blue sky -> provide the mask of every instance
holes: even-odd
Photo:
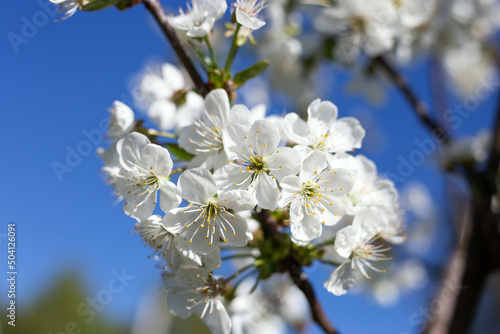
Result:
[[[157,32],[154,23],[141,5],[124,12],[111,9],[96,13],[78,13],[64,22],[57,22],[38,1],[16,0],[1,0],[0,5],[0,60],[0,108],[2,129],[0,139],[2,181],[0,197],[1,233],[5,233],[7,222],[17,222],[18,244],[19,299],[24,305],[34,298],[60,274],[73,267],[79,271],[91,295],[107,285],[113,270],[124,269],[136,279],[104,311],[116,320],[127,322],[135,312],[140,297],[159,282],[159,271],[147,256],[151,253],[135,235],[129,233],[133,228],[133,221],[124,215],[119,205],[112,206],[114,200],[99,174],[101,162],[94,152],[100,144],[92,145],[92,151],[59,179],[53,169],[54,162],[65,164],[68,150],[76,150],[86,138],[84,132],[100,131],[100,122],[108,117],[106,110],[115,99],[129,100],[130,79],[152,60],[176,60],[171,49]],[[387,104],[373,108],[361,98],[345,95],[342,91],[347,76],[342,72],[336,74],[331,96],[324,96],[338,105],[341,116],[369,113],[381,137],[375,137],[368,132],[366,141],[382,139],[383,144],[372,150],[360,151],[376,162],[380,171],[397,174],[401,157],[407,159],[419,147],[414,143],[429,137],[399,94],[392,88],[388,89]],[[321,283],[330,273],[319,269],[310,272],[319,296],[333,322],[345,333],[379,332],[400,334],[417,332],[408,317],[425,304],[431,290],[427,289],[406,296],[393,308],[381,308],[368,298],[353,295],[337,298],[323,290]],[[444,218],[447,214],[442,179],[429,158],[405,181],[419,180],[427,184]],[[494,99],[493,95],[458,128],[458,134],[473,134],[490,123]],[[417,63],[405,70],[418,94],[429,102],[428,70],[425,63]]]

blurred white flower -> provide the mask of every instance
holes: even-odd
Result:
[[[252,30],[256,30],[260,28],[265,25],[265,21],[261,20],[259,17],[260,12],[269,4],[269,0],[236,0],[235,6],[236,6],[235,14],[236,16],[236,21],[244,27]]]
[[[191,0],[191,4],[186,5],[188,8],[186,12],[179,8],[179,15],[174,17],[169,17],[169,23],[176,29],[187,31],[186,36],[198,38],[207,36],[212,30],[215,22],[223,16],[227,9],[227,4],[226,0]]]
[[[161,75],[154,73],[148,73],[144,75],[140,83],[140,93],[138,97],[138,103],[147,106],[148,110],[148,117],[157,125],[159,129],[167,131],[175,128],[177,133],[185,126],[192,124],[193,119],[201,115],[203,108],[203,98],[196,93],[186,88],[186,84],[182,72],[176,67],[170,64],[166,63],[161,66]]]

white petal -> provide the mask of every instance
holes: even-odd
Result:
[[[186,308],[186,306],[189,306],[187,300],[196,297],[193,288],[189,291],[182,287],[175,287],[167,292],[166,303],[169,310],[174,314],[183,318],[187,318],[191,315],[191,311]]]
[[[276,177],[277,181],[281,181],[284,177],[297,174],[300,169],[300,165],[301,157],[299,152],[292,148],[286,147],[280,147],[268,158],[268,168],[270,169],[269,174]]]
[[[357,243],[360,240],[359,235],[359,227],[351,226],[346,226],[346,227],[338,231],[336,235],[334,246],[335,249],[340,256],[347,258],[351,255],[353,249]]]
[[[263,173],[256,176],[254,181],[251,186],[250,190],[254,192],[257,202],[259,206],[265,209],[272,210],[276,210],[279,197],[279,190],[275,178]]]
[[[328,124],[333,123],[337,118],[338,112],[337,108],[334,104],[329,101],[322,101],[319,99],[315,99],[309,106],[307,110],[308,114],[308,120],[314,119],[323,123]]]
[[[208,94],[205,99],[205,108],[208,113],[216,116],[221,119],[225,119],[230,109],[230,105],[229,100],[227,93],[224,89],[215,89]]]
[[[141,158],[141,153],[144,147],[150,143],[149,139],[146,136],[136,132],[132,132],[125,137],[118,141],[117,146],[117,150],[120,157],[120,163],[123,165],[128,166],[132,163],[140,163],[142,159]]]
[[[224,148],[229,159],[234,160],[238,159],[241,160],[248,160],[248,148],[246,144],[246,137],[248,133],[250,128],[248,126],[240,124],[231,124],[223,129],[223,133],[222,137],[224,145]]]
[[[171,182],[167,181],[163,182],[160,188],[160,207],[166,214],[170,210],[177,207],[181,203],[182,199],[179,191],[175,185]]]
[[[321,175],[321,180],[318,180],[318,185],[321,187],[318,191],[324,195],[329,196],[340,196],[348,194],[352,190],[354,183],[354,179],[352,175],[348,170],[344,169],[336,169],[325,172]]]
[[[254,208],[257,204],[256,200],[253,194],[252,194],[246,190],[231,190],[233,191],[228,191],[220,193],[217,199],[218,205],[222,206],[228,209],[231,209],[237,212],[240,211],[250,210]]]
[[[237,105],[234,105],[231,109],[230,111],[227,119],[228,123],[234,123],[243,125],[247,126],[251,126],[251,115],[249,109],[245,106],[241,104]]]
[[[352,151],[350,150],[361,148],[362,142],[365,136],[365,131],[357,119],[348,117],[342,118],[333,123],[329,130],[330,134],[327,140],[328,146],[330,146],[332,152]]]
[[[251,127],[248,134],[247,142],[250,148],[254,151],[256,155],[260,157],[264,157],[271,154],[278,146],[280,141],[280,137],[279,130],[275,124],[269,121],[265,120],[257,120]]]
[[[301,164],[300,178],[304,181],[313,180],[317,174],[322,172],[327,166],[326,158],[326,154],[322,152],[314,151],[304,158]]]
[[[201,210],[197,210],[194,212],[186,212],[189,211],[193,211],[186,207],[176,208],[169,211],[165,216],[163,222],[166,229],[171,233],[175,235],[178,235],[186,229],[186,225],[191,223],[196,220],[198,216],[201,212]]]
[[[351,267],[351,261],[346,261],[339,266],[324,283],[324,287],[330,292],[337,296],[346,294],[351,287],[354,283],[355,277],[355,271]]]
[[[252,180],[251,176],[253,172],[249,171],[248,172],[246,167],[232,163],[230,163],[225,166],[214,173],[214,177],[216,181],[218,187],[223,190],[234,189],[248,189]]]
[[[203,168],[193,168],[182,173],[178,181],[178,187],[183,197],[189,201],[201,203],[203,204],[208,203],[209,199],[213,197],[217,192],[217,187],[214,179],[211,173],[207,170]]]
[[[157,194],[155,191],[148,193],[144,190],[142,196],[136,196],[127,198],[123,208],[124,212],[130,216],[140,221],[144,220],[151,216],[154,210],[157,199]],[[125,191],[121,191],[120,193],[125,193]]]
[[[227,213],[221,213],[221,216],[225,219],[223,219],[226,230],[224,233],[224,235],[227,240],[224,244],[231,246],[238,247],[242,247],[246,245],[248,241],[254,239],[248,228],[248,225],[246,219],[238,215],[234,215]]]
[[[179,146],[188,152],[192,154],[197,155],[199,152],[196,150],[198,147],[197,143],[201,142],[203,138],[198,134],[196,130],[196,126],[194,124],[185,127],[181,129],[178,142]]]
[[[157,125],[159,129],[167,131],[173,128],[175,124],[176,120],[176,107],[173,103],[168,100],[162,99],[153,102],[148,109],[148,117]]]
[[[173,163],[168,150],[158,145],[154,144],[147,144],[144,148],[141,155],[142,159],[142,164],[148,169],[152,170],[158,176],[169,177],[173,167]]]
[[[231,319],[228,314],[224,307],[223,303],[219,300],[214,300],[215,305],[213,311],[210,313],[208,312],[204,315],[203,320],[212,333],[229,334],[231,330]]]
[[[320,236],[322,232],[322,225],[320,221],[314,216],[310,216],[305,212],[305,208],[300,201],[297,199],[292,202],[290,208],[290,224],[291,232],[295,241],[300,241],[301,245],[309,243],[312,240]]]
[[[250,16],[246,13],[237,8],[235,12],[236,14],[236,21],[243,26],[252,30],[256,30],[260,28],[265,25],[265,22],[261,20],[256,17],[252,17]]]
[[[208,234],[207,223],[201,220],[200,220],[189,227],[186,234],[186,237],[188,241],[188,248],[195,252],[203,254],[208,254],[214,251],[218,245],[219,239],[219,234],[217,231],[212,243],[210,237],[207,238]]]
[[[303,184],[298,176],[292,175],[293,176],[288,176],[282,179],[280,183],[282,190],[280,195],[280,199],[278,203],[279,207],[283,208],[289,203],[296,197],[298,192],[300,192]]]
[[[310,143],[308,138],[310,133],[309,125],[296,114],[294,113],[290,113],[285,116],[284,121],[284,126],[286,135],[289,140],[298,144],[305,145],[309,145]]]
[[[166,83],[173,92],[180,90],[184,88],[185,88],[185,81],[182,72],[175,66],[171,64],[167,63],[166,63],[162,65],[162,75]]]

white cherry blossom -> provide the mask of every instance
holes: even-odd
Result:
[[[161,66],[161,73],[147,73],[143,76],[139,86],[139,93],[137,97],[138,103],[148,109],[148,117],[157,125],[160,130],[170,130],[174,128],[176,132],[187,125],[192,124],[192,120],[200,115],[204,102],[202,97],[196,93],[188,89],[182,72],[176,66],[166,63]]]
[[[396,40],[398,16],[396,9],[392,1],[386,0],[338,0],[333,7],[322,10],[320,14],[314,23],[316,29],[321,32],[334,35],[339,36],[335,49],[336,57],[341,61],[349,63],[353,62],[357,57],[361,50],[370,56],[377,56],[392,49]]]
[[[265,25],[265,21],[262,20],[258,17],[261,11],[269,4],[270,0],[236,0],[235,6],[236,6],[235,14],[236,16],[236,21],[244,27],[253,30],[261,29],[260,28]]]
[[[131,108],[122,102],[118,101],[114,101],[113,106],[110,110],[110,122],[108,132],[108,137],[112,139],[113,141],[117,141],[132,131],[134,126],[135,118],[134,113]]]
[[[202,167],[217,170],[226,164],[228,159],[224,148],[224,144],[222,136],[224,129],[230,124],[249,124],[251,117],[250,111],[244,105],[235,105],[231,109],[228,96],[226,91],[222,89],[216,89],[209,93],[205,99],[205,106],[200,117],[195,120],[193,124],[182,129],[179,138],[179,146],[195,156],[188,167]]]
[[[370,209],[366,209],[355,216],[353,224],[346,227],[337,232],[334,246],[336,253],[347,260],[338,267],[324,283],[324,286],[327,290],[335,295],[342,295],[346,293],[354,283],[356,268],[368,279],[370,279],[365,267],[378,272],[383,272],[386,270],[381,270],[375,267],[371,262],[377,262],[390,259],[385,253],[391,249],[381,244],[373,244],[379,237],[378,232],[366,227],[371,225],[371,221],[375,220],[376,213]]]
[[[80,8],[81,8],[89,2],[88,0],[50,0],[50,2],[59,6],[61,11],[61,12],[65,13],[63,19],[66,19],[70,17]]]
[[[355,182],[352,189],[347,196],[349,205],[348,214],[353,215],[368,208],[377,212],[377,219],[372,221],[373,228],[376,228],[383,238],[395,243],[403,243],[405,239],[402,229],[398,209],[398,193],[392,181],[385,179],[379,179],[377,175],[377,170],[374,162],[362,155],[353,156],[346,153],[338,153],[329,161],[332,168],[343,168],[347,169],[353,174]]]
[[[292,235],[292,240],[301,245],[307,244],[312,240],[320,236],[322,232],[322,225],[333,225],[337,223],[344,214],[347,208],[346,195],[353,187],[354,181],[350,173],[344,169],[337,169],[333,170],[328,168],[325,154],[318,152],[313,152],[303,160],[299,176],[291,175],[286,177],[281,180],[280,184],[283,189],[281,195],[279,206],[284,207],[290,203],[290,224]]]
[[[296,114],[292,112],[285,117],[285,129],[288,139],[298,144],[294,148],[301,152],[302,156],[305,157],[313,151],[318,151],[326,153],[330,153],[350,151],[361,147],[362,141],[365,135],[365,131],[356,118],[348,117],[337,119],[338,113],[337,107],[329,101],[322,101],[316,98],[309,106],[307,110],[308,114],[308,118],[307,123]]]
[[[254,209],[256,203],[255,199],[249,192],[241,190],[227,191],[219,191],[214,178],[208,170],[201,168],[195,168],[183,172],[179,178],[178,186],[183,198],[190,202],[189,206],[172,210],[165,216],[164,221],[166,228],[172,233],[177,235],[185,231],[189,249],[204,254],[211,253],[221,240],[228,245],[239,247],[245,246],[253,237],[248,228],[246,219],[232,212]]]
[[[278,181],[287,176],[296,174],[300,167],[300,154],[292,148],[284,147],[278,147],[280,141],[279,130],[271,121],[257,119],[251,127],[235,124],[228,127],[224,133],[225,150],[228,156],[228,164],[215,172],[214,176],[224,189],[247,189],[254,194],[260,207],[266,209],[273,210],[277,208],[279,197]]]
[[[164,148],[155,144],[151,144],[147,136],[134,132],[119,140],[117,144],[117,150],[122,168],[121,177],[117,180],[116,185],[117,193],[125,199],[124,211],[129,215],[139,220],[144,220],[151,215],[157,202],[157,192],[160,191],[160,206],[163,211],[167,212],[180,204],[181,200],[177,189],[173,183],[169,181],[173,165],[169,152]]]
[[[202,268],[190,267],[181,266],[174,275],[164,275],[165,284],[168,289],[166,300],[167,307],[176,315],[187,319],[193,312],[198,315],[211,331],[212,333],[229,334],[231,329],[231,320],[223,304],[223,297],[221,296],[222,288],[217,280],[210,271]]]
[[[207,255],[198,254],[190,250],[187,245],[186,239],[183,235],[175,236],[166,229],[162,217],[158,215],[153,215],[135,225],[136,232],[139,234],[146,244],[153,248],[155,252],[160,254],[162,259],[166,262],[169,268],[175,270],[181,265],[194,266],[198,266],[208,270],[215,270],[221,266],[220,250],[218,247],[211,253]]]
[[[179,11],[179,15],[174,17],[169,17],[169,23],[176,29],[187,31],[186,35],[190,37],[200,38],[208,35],[212,30],[215,22],[223,16],[227,9],[227,4],[226,0],[192,0],[188,7],[187,11],[185,13],[181,8]]]

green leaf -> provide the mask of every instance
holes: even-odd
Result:
[[[116,4],[116,7],[120,10],[125,10],[130,8],[140,3],[140,1],[134,0],[120,0],[119,3]]]
[[[108,8],[108,7],[113,6],[122,1],[124,0],[94,0],[89,3],[83,6],[82,9],[84,11],[97,11]]]
[[[180,160],[191,160],[194,156],[178,146],[178,144],[172,143],[168,143],[164,145],[166,145],[170,153],[172,154]]]
[[[255,77],[256,77],[262,73],[267,69],[270,64],[268,60],[263,60],[234,75],[233,82],[234,80],[234,87],[237,88],[241,86],[249,80]]]

